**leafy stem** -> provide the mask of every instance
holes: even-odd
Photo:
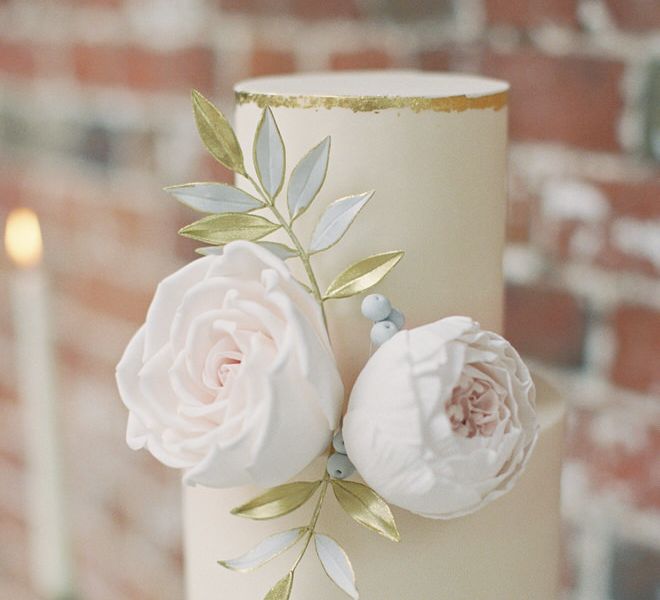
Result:
[[[212,245],[201,250],[213,250],[239,239],[257,241],[282,228],[294,247],[268,241],[273,252],[286,258],[297,256],[303,265],[309,284],[301,283],[310,292],[320,307],[326,331],[328,327],[324,302],[328,300],[351,297],[364,292],[379,283],[403,257],[403,251],[381,252],[353,263],[336,276],[322,294],[309,257],[334,246],[344,235],[373,193],[369,192],[340,198],[327,206],[318,221],[306,248],[293,230],[293,220],[303,213],[317,196],[327,176],[330,138],[326,138],[308,152],[292,170],[287,186],[289,219],[277,208],[276,201],[285,182],[286,153],[281,134],[270,109],[265,107],[255,135],[253,149],[255,177],[247,172],[242,151],[234,131],[224,115],[207,99],[194,90],[192,96],[195,119],[203,143],[217,161],[248,180],[255,190],[254,194],[224,183],[200,182],[171,187],[167,190],[186,205],[208,215],[179,230],[181,235]],[[218,562],[226,568],[242,572],[259,567],[305,539],[304,543],[289,572],[275,584],[267,594],[264,600],[289,600],[295,572],[314,538],[318,557],[328,577],[349,596],[355,600],[359,597],[351,564],[344,550],[329,536],[316,531],[329,486],[345,512],[357,523],[395,542],[400,539],[394,518],[386,502],[365,484],[331,478],[327,466],[322,479],[284,483],[232,510],[232,514],[258,520],[284,516],[311,500],[320,487],[320,491],[308,525],[269,536],[255,548],[239,558]],[[262,208],[271,210],[273,221],[251,212]]]
[[[275,205],[275,199],[268,196],[256,180],[248,173],[247,178],[261,197],[265,205],[269,208],[276,219],[288,236],[295,248],[302,263],[308,278],[313,295],[320,307],[322,313],[324,324],[327,331],[328,328],[327,317],[325,312],[324,299],[317,279],[312,267],[309,254],[304,247],[295,233],[291,224],[286,219]]]
[[[327,492],[330,480],[330,476],[326,473],[322,481],[320,493],[310,522],[306,529],[307,529],[307,533],[305,542],[299,554],[289,572],[294,572],[305,554],[314,535],[316,526],[320,515],[321,511]]]

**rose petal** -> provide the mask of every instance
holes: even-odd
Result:
[[[187,290],[199,281],[203,280],[213,262],[213,257],[204,257],[188,264],[178,271],[162,280],[158,286],[152,302],[147,313],[145,328],[144,360],[147,360],[169,341],[170,326]]]

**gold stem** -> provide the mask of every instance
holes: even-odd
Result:
[[[302,559],[308,548],[315,531],[316,526],[319,518],[322,506],[326,496],[330,478],[327,471],[322,482],[321,491],[311,519],[307,529],[308,533],[303,547],[290,570],[293,573]]]
[[[253,177],[248,174],[247,178],[261,197],[264,203],[271,211],[292,242],[305,269],[311,287],[312,293],[320,307],[325,328],[329,334],[323,296],[312,267],[309,256],[290,224],[275,205],[275,199],[270,197]],[[290,570],[291,574],[295,571],[311,543],[326,495],[330,479],[330,475],[326,472],[323,478],[320,493],[311,519],[307,528],[307,535],[304,545]]]
[[[323,297],[316,277],[312,268],[309,254],[307,253],[292,227],[275,205],[274,199],[270,198],[261,188],[252,176],[248,175],[248,179],[261,196],[264,202],[269,208],[294,245],[296,250],[305,270],[314,296],[321,309],[324,325],[327,332],[328,326]]]

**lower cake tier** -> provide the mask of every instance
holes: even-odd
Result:
[[[344,547],[353,565],[362,600],[511,600],[515,599],[556,600],[560,557],[560,529],[559,498],[564,406],[558,392],[537,377],[537,403],[541,430],[537,446],[523,475],[512,491],[474,514],[447,521],[430,520],[393,507],[402,542],[395,544],[360,526],[342,511],[331,493],[326,500],[317,530],[328,533]],[[243,554],[269,534],[308,524],[313,502],[284,517],[269,521],[253,521],[231,515],[230,510],[259,494],[262,490],[247,487],[224,490],[184,487],[184,532],[187,600],[262,600],[268,591],[288,570],[297,555],[295,547],[252,573],[236,573],[219,566],[216,560],[233,558]],[[292,600],[341,600],[348,598],[326,576],[311,547],[295,572]],[[318,460],[296,479],[318,479],[324,474],[324,461]]]

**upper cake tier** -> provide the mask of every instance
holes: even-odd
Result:
[[[408,328],[454,314],[466,314],[481,322],[482,327],[500,332],[502,321],[502,257],[506,203],[507,83],[500,81],[465,75],[390,71],[373,71],[272,77],[245,81],[236,86],[236,132],[241,145],[249,149],[264,105],[272,109],[286,145],[287,175],[300,158],[327,135],[331,137],[330,161],[321,200],[296,222],[301,236],[308,239],[320,213],[329,201],[357,192],[375,190],[375,196],[360,215],[345,238],[332,251],[313,257],[315,271],[324,285],[358,257],[396,248],[406,252],[403,261],[378,288],[406,313]],[[360,314],[358,297],[345,301],[327,303],[332,340],[346,384],[350,385],[368,357],[368,323]]]

